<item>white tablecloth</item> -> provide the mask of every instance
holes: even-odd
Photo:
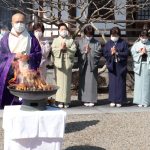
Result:
[[[66,113],[62,110],[55,108],[50,108],[49,110],[41,111],[26,111],[20,110],[20,106],[5,106],[3,115],[3,119],[4,139],[4,150],[60,150],[61,148],[62,143],[63,139],[65,124]]]

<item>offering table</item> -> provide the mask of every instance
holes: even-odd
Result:
[[[47,110],[42,111],[36,110],[38,111],[24,111],[19,108],[22,106],[5,106],[3,114],[3,119],[4,139],[4,150],[61,150],[63,140],[65,125],[66,112],[57,108],[49,107],[47,107]]]

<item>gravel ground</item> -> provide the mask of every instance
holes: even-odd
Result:
[[[66,129],[65,133],[64,140],[63,150],[150,150],[150,112],[139,112],[135,113],[120,113],[108,114],[110,113],[103,114],[81,115],[68,115],[67,120]]]
[[[150,150],[150,112],[149,108],[141,109],[136,107],[123,107],[119,109],[115,108],[110,108],[107,105],[101,106],[102,105],[94,107],[87,113],[87,108],[80,106],[75,106],[67,110],[67,114],[66,127],[64,138],[63,150]],[[3,150],[3,131],[1,127],[2,116],[0,116],[0,150]],[[85,112],[85,114],[74,114],[77,112],[76,109],[80,109],[81,113]],[[102,99],[107,99],[107,96],[102,96],[101,94]],[[94,108],[101,113],[95,113]],[[139,112],[136,112],[138,108]],[[121,110],[124,111],[125,112],[121,112]],[[94,113],[90,112],[94,111]],[[75,97],[72,98],[75,99]]]

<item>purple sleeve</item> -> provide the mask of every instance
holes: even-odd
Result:
[[[1,108],[3,94],[5,85],[6,85],[6,81],[7,77],[11,64],[11,63],[13,60],[15,55],[9,52],[11,51],[8,49],[7,37],[6,40],[2,39],[0,43],[1,44],[0,51],[0,106]]]
[[[11,65],[12,60],[14,59],[14,55],[12,52],[11,54],[8,46],[8,34],[6,35],[1,39],[0,44],[0,74],[2,74],[2,73],[5,69],[7,63],[7,67],[8,69]]]
[[[41,50],[40,44],[39,43],[37,39],[32,35],[31,38],[32,36],[31,46],[30,57],[29,62],[31,69],[37,69],[39,67],[41,60],[42,55]]]

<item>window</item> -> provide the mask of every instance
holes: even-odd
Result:
[[[148,3],[145,5],[144,6],[145,0],[138,0],[138,4],[141,4],[141,9],[138,10],[137,17],[138,20],[145,20],[150,19],[150,3]]]
[[[96,9],[100,9],[94,16],[96,18],[100,17],[106,20],[113,20],[114,18],[114,11],[110,10],[114,7],[113,1],[107,0],[93,0],[93,1],[90,5],[89,9],[88,10],[88,17],[89,17],[93,14]],[[104,8],[101,7],[103,7],[104,5]],[[101,9],[99,8],[103,8]],[[90,3],[90,0],[89,1]]]

